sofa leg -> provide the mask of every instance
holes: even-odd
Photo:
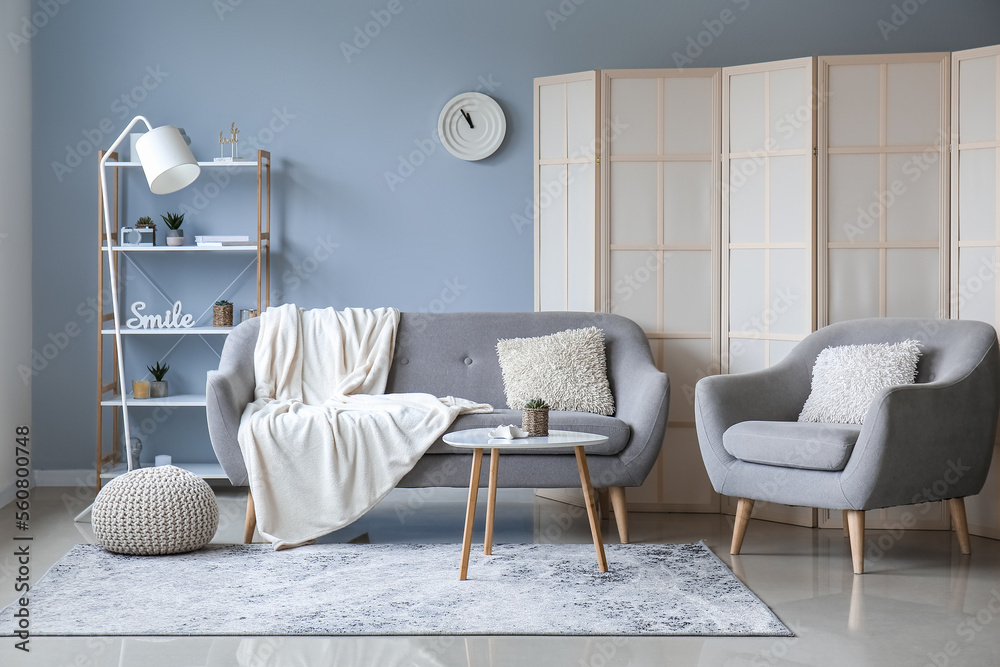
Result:
[[[848,516],[849,510],[842,510],[842,522],[843,536],[846,540],[850,537],[848,522]]]
[[[740,553],[748,524],[750,519],[755,501],[751,499],[743,498],[739,497],[731,546],[731,554],[736,555]]]
[[[847,516],[854,573],[859,575],[864,573],[864,547],[865,513],[863,510],[847,510]]]
[[[628,524],[625,487],[611,487],[608,489],[621,543],[625,544],[629,543]]]
[[[952,521],[952,525],[956,533],[960,547],[961,553],[966,555],[971,554],[971,547],[966,514],[964,498],[949,498],[948,503]]]
[[[248,488],[247,504],[244,537],[244,544],[252,544],[254,532],[256,528],[256,517],[255,508],[252,493]]]
[[[595,492],[597,496],[599,516],[602,521],[610,518],[611,511],[611,507],[609,489],[605,487],[606,488],[595,488]]]

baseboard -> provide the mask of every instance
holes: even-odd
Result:
[[[47,470],[38,470],[34,471],[34,482],[36,486],[57,487],[67,487],[94,486],[95,479],[95,470],[91,469]]]
[[[969,523],[968,527],[970,535],[978,536],[996,540],[1000,540],[1000,528],[994,526],[980,525]]]

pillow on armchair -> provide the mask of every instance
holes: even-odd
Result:
[[[554,410],[583,411],[607,416],[614,415],[615,406],[607,375],[604,334],[598,327],[587,327],[534,338],[500,339],[496,347],[509,409],[522,410],[526,402],[535,398],[543,398]]]
[[[812,372],[811,392],[798,418],[799,422],[824,422],[854,424],[862,424],[872,401],[877,393],[886,387],[914,383],[920,354],[919,341],[908,339],[898,343],[851,345],[828,347],[817,356]]]

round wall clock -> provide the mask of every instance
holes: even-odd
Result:
[[[464,160],[475,161],[488,157],[498,149],[504,139],[506,128],[506,121],[502,110],[497,102],[485,94],[474,92],[458,94],[445,105],[440,114],[438,124],[439,136],[444,147],[454,156]]]

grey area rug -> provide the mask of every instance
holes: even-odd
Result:
[[[268,544],[214,545],[190,554],[159,557],[135,557],[110,554],[97,545],[77,545],[32,588],[30,599],[31,631],[34,636],[313,635],[716,635],[791,636],[789,629],[702,544],[652,544],[606,545],[609,573],[599,573],[592,544],[499,544],[491,557],[473,550],[467,581],[458,581],[460,545],[323,544],[276,552]],[[13,632],[11,606],[0,612],[0,632]]]

